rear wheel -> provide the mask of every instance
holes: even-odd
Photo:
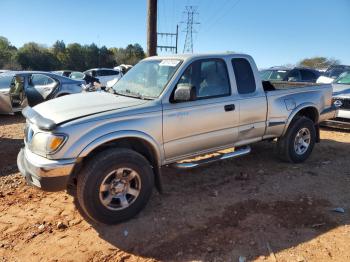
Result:
[[[306,117],[298,117],[291,123],[285,135],[278,140],[277,147],[278,156],[283,160],[294,163],[300,163],[305,161],[309,157],[312,152],[314,145],[316,141],[316,129],[314,124],[312,120]]]
[[[115,224],[130,219],[143,209],[150,198],[154,182],[154,178],[153,171],[149,163],[143,156],[136,152],[128,149],[109,149],[98,154],[89,161],[78,176],[77,193],[79,203],[86,214],[95,221],[107,224]]]

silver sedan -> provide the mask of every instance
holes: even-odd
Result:
[[[81,80],[75,80],[62,76],[47,72],[29,71],[10,71],[0,75],[0,114],[12,114],[21,111],[24,107],[28,105],[32,107],[44,101],[66,95],[82,92],[82,85],[85,82]]]

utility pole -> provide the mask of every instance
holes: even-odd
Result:
[[[195,33],[197,32],[193,30],[193,25],[195,24],[199,24],[199,23],[194,21],[194,15],[198,14],[197,9],[197,7],[193,6],[187,6],[185,7],[186,11],[184,13],[186,14],[187,18],[186,25],[186,29],[182,32],[186,32],[186,36],[184,46],[183,53],[193,53],[193,33]]]
[[[147,52],[148,56],[154,56],[156,55],[157,47],[157,0],[147,0]]]
[[[159,45],[157,45],[157,49],[158,48],[162,51],[164,48],[166,52],[167,51],[169,50],[176,54],[178,53],[178,24],[176,27],[176,33],[157,33],[158,37],[158,39],[159,41],[159,37],[161,37],[161,40],[165,37],[166,39],[165,44]],[[175,36],[175,46],[173,43],[173,39]],[[170,38],[170,45],[169,43],[168,38]],[[165,42],[163,41],[160,42]],[[157,42],[159,43],[160,41]]]

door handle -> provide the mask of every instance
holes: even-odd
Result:
[[[229,111],[234,111],[235,109],[235,105],[233,104],[228,104],[230,105],[225,105],[224,108],[226,112]]]

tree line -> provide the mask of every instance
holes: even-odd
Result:
[[[93,43],[89,45],[82,45],[78,43],[71,43],[67,45],[62,41],[56,41],[51,47],[47,47],[34,42],[25,43],[22,47],[17,48],[11,44],[7,38],[0,36],[0,69],[22,70],[39,70],[48,71],[64,69],[69,70],[84,71],[91,68],[100,67],[105,67],[110,68],[122,64],[129,64],[133,65],[145,57],[145,53],[142,47],[138,44],[130,44],[125,48],[108,48],[104,46],[100,47]],[[328,68],[329,66],[339,64],[340,61],[332,58],[320,57],[313,57],[301,60],[297,65],[320,69]]]
[[[0,69],[21,70],[39,70],[46,71],[59,70],[63,69],[68,70],[84,71],[91,68],[100,67],[105,67],[110,68],[122,64],[129,64],[133,65],[145,57],[144,49],[138,44],[130,44],[125,48],[108,48],[105,46],[99,47],[93,43],[89,45],[82,45],[78,43],[71,43],[66,45],[63,41],[56,41],[50,48],[34,42],[25,43],[22,47],[18,48],[11,44],[7,38],[0,36]]]

